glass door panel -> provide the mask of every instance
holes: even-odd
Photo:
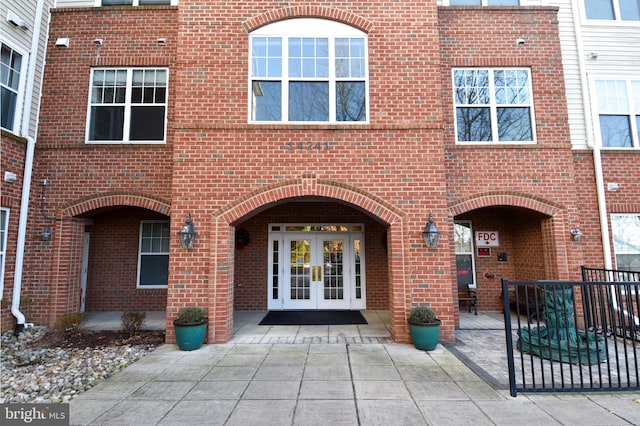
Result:
[[[284,280],[285,288],[283,289],[284,295],[284,309],[305,309],[314,308],[316,304],[312,280],[312,271],[316,271],[312,268],[312,245],[313,239],[309,238],[297,238],[294,236],[285,239],[285,247],[289,253],[285,253],[285,275]]]
[[[322,287],[322,293],[320,296],[319,308],[326,309],[349,309],[349,278],[347,274],[348,269],[344,263],[349,259],[348,252],[344,251],[349,249],[348,239],[342,238],[322,238],[319,242],[319,248],[322,255],[322,266],[323,276],[321,281]]]

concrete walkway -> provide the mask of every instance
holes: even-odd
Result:
[[[535,425],[619,425],[640,424],[640,393],[548,394],[520,394],[513,399],[506,389],[496,389],[442,345],[432,352],[419,351],[410,345],[376,342],[377,337],[345,336],[349,331],[333,332],[324,326],[315,331],[305,327],[291,327],[288,335],[280,328],[255,329],[249,324],[238,324],[239,328],[246,326],[244,333],[239,330],[231,343],[220,345],[206,345],[194,352],[182,352],[174,345],[165,345],[70,402],[71,425],[142,425],[151,424],[170,425],[334,425]],[[338,342],[328,343],[334,337]]]

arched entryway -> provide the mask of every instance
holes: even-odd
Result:
[[[330,199],[293,199],[283,201],[236,225],[236,232],[240,230],[250,236],[250,243],[246,244],[236,241],[234,265],[234,310],[285,310],[290,309],[389,310],[389,294],[388,261],[386,237],[388,226],[377,221],[362,211]]]
[[[479,311],[498,312],[503,311],[503,302],[501,296],[501,278],[523,281],[531,281],[551,279],[568,279],[569,275],[566,259],[566,240],[569,234],[565,209],[553,203],[523,194],[493,193],[473,197],[450,207],[454,220],[454,235],[456,283],[460,286],[469,285],[477,294],[477,307]]]
[[[211,295],[210,311],[220,318],[232,318],[234,309],[253,310],[268,309],[269,291],[273,291],[269,276],[272,272],[273,261],[269,256],[273,249],[270,224],[323,225],[337,225],[358,226],[362,228],[349,228],[354,233],[361,232],[366,263],[365,303],[367,309],[377,307],[391,311],[391,317],[401,317],[402,321],[391,321],[392,338],[401,341],[406,334],[405,325],[406,300],[401,296],[406,285],[403,265],[397,265],[397,271],[392,271],[388,253],[390,242],[395,241],[397,247],[402,245],[404,218],[398,211],[375,197],[353,188],[334,182],[325,182],[310,176],[281,185],[264,188],[230,206],[218,215],[213,230],[222,239],[234,243],[229,245],[231,257],[226,257],[221,253],[214,260],[214,273],[217,283]],[[226,341],[231,337],[233,324],[231,320],[229,326],[222,329],[218,327],[210,334],[217,341]],[[251,242],[239,249],[235,241],[236,231],[241,229],[249,234]],[[233,266],[229,268],[221,262],[233,258]]]
[[[132,310],[147,311],[165,311],[167,302],[170,230],[170,208],[168,203],[149,197],[127,194],[103,194],[92,198],[75,203],[62,210],[63,215],[72,219],[57,222],[54,234],[61,244],[56,244],[57,258],[67,256],[74,268],[56,268],[51,280],[58,283],[67,282],[76,284],[66,286],[56,285],[54,299],[62,302],[55,304],[53,311],[107,312]],[[54,317],[60,313],[51,312]]]

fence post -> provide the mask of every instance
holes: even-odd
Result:
[[[507,357],[509,381],[510,395],[516,398],[517,394],[515,376],[515,371],[514,356],[510,309],[508,289],[508,280],[503,277],[502,282],[503,314],[504,313],[505,332],[507,351]]]

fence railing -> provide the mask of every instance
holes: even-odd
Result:
[[[640,325],[638,321],[640,302],[640,281],[621,281],[571,282],[557,281],[513,282],[503,279],[502,284],[504,306],[510,390],[512,396],[516,396],[518,391],[535,392],[571,392],[594,391],[640,390]]]

